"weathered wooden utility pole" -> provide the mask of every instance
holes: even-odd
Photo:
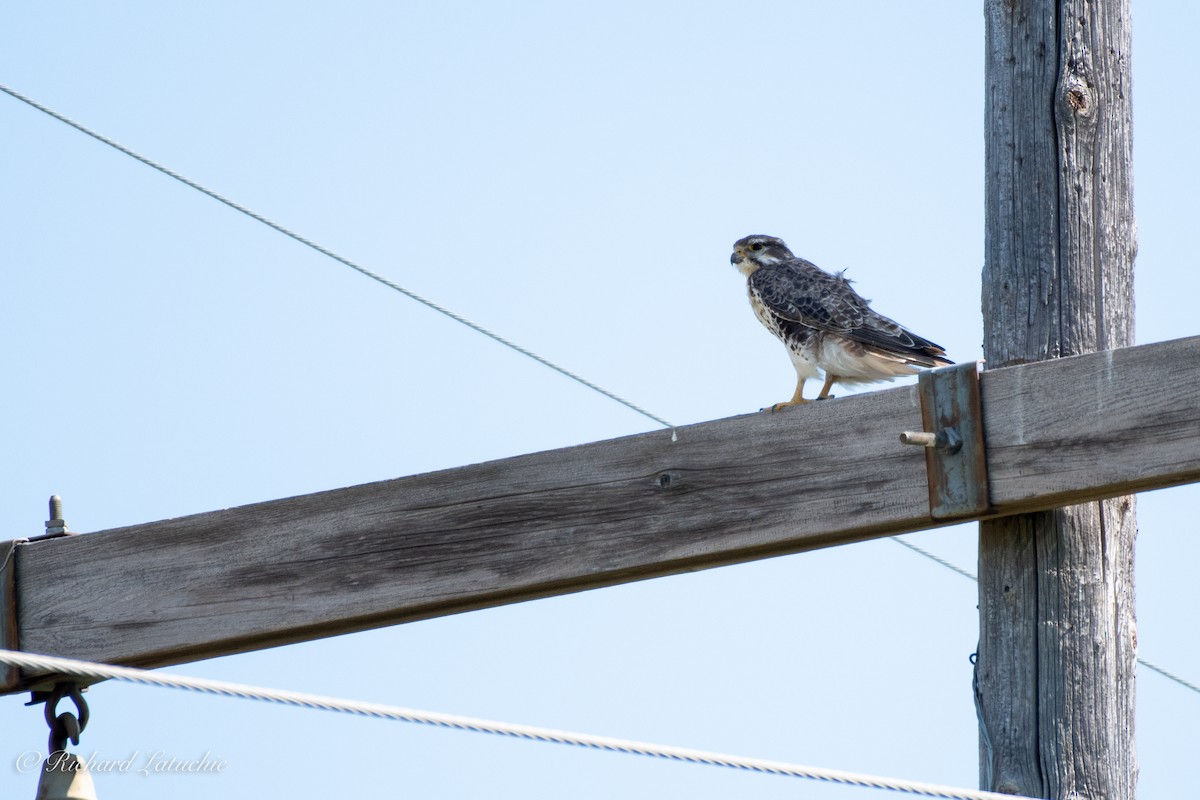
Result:
[[[985,356],[991,368],[1133,345],[1132,270],[1136,247],[1132,201],[1129,0],[986,0],[987,31],[986,254],[983,281]],[[980,641],[977,669],[977,695],[981,725],[981,784],[994,791],[1057,799],[1133,800],[1138,776],[1133,734],[1135,646],[1132,557],[1136,530],[1133,497],[1120,498],[980,523]],[[1091,412],[1102,418],[1115,409],[1098,406]]]

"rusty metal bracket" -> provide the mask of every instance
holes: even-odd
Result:
[[[930,516],[936,521],[980,514],[989,508],[985,445],[983,432],[978,361],[922,372],[919,377],[918,389],[921,401],[924,432],[905,432],[900,435],[901,442],[925,447]]]

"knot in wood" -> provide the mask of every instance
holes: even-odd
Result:
[[[1088,95],[1085,90],[1078,87],[1075,87],[1068,90],[1067,95],[1067,100],[1072,109],[1078,112],[1086,112],[1089,105],[1089,100]]]
[[[655,483],[659,489],[674,489],[682,487],[682,473],[677,470],[666,470],[659,473],[655,479]]]
[[[1058,95],[1059,113],[1066,118],[1059,121],[1069,125],[1072,120],[1076,122],[1090,121],[1095,115],[1096,109],[1096,100],[1094,91],[1087,81],[1084,75],[1077,73],[1070,73],[1065,75],[1060,85]]]

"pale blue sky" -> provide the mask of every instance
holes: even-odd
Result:
[[[233,3],[12,3],[0,28],[0,81],[680,424],[745,413],[790,396],[794,376],[783,350],[755,321],[728,258],[731,242],[752,232],[778,235],[826,269],[844,269],[877,308],[945,346],[956,361],[979,358],[983,204],[983,17],[979,3]],[[0,513],[6,538],[39,532],[49,494],[61,493],[73,529],[93,531],[649,430],[654,424],[3,95],[0,99],[0,220],[4,475]],[[977,638],[974,584],[886,540],[514,606],[175,668],[196,675],[963,786],[975,786],[977,747],[968,658]],[[100,797],[363,796],[385,784],[404,797],[876,797],[872,792],[105,683],[89,692],[94,717],[79,750],[109,758],[218,755],[230,764],[221,775],[98,775]],[[1135,170],[1140,246],[1137,274],[1139,342],[1198,334],[1193,242],[1196,107],[1179,82],[1200,67],[1193,40],[1200,9],[1135,2]],[[1195,487],[1146,494],[1139,499],[1138,609],[1141,655],[1198,682]],[[1138,681],[1142,797],[1178,796],[1194,783],[1191,762],[1200,744],[1200,697],[1143,670]],[[18,754],[46,747],[43,717],[17,696],[0,698],[0,796],[32,797],[37,778],[14,767]],[[973,571],[974,525],[913,536],[922,545]]]

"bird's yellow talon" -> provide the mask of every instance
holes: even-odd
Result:
[[[792,400],[778,403],[761,410],[766,411],[776,412],[785,408],[791,407],[799,405],[807,404],[814,401],[802,398]]]

